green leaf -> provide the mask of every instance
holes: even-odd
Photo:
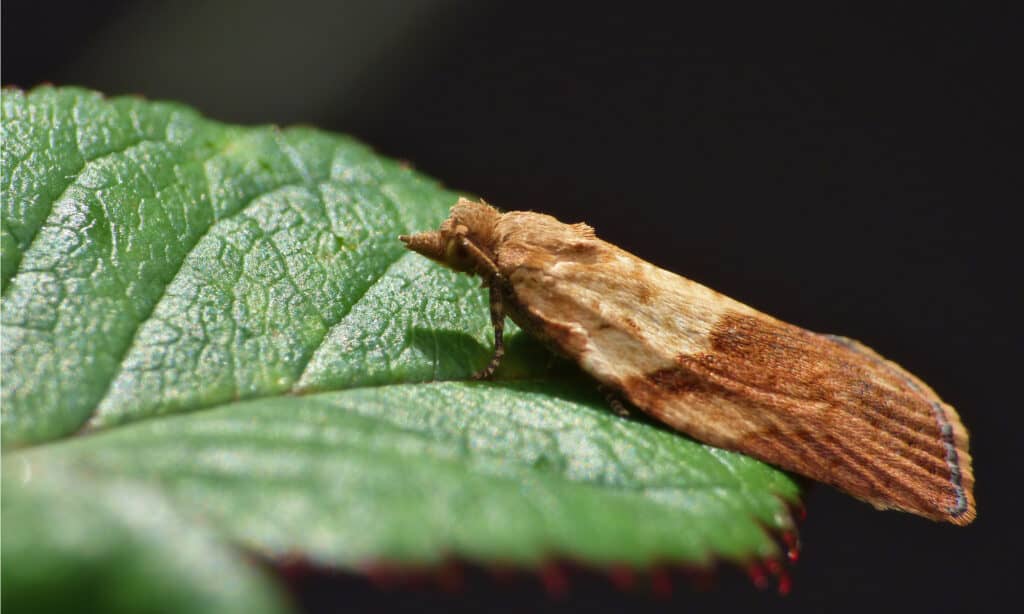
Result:
[[[28,93],[4,90],[2,125],[3,370],[2,429],[4,466],[53,467],[82,478],[110,510],[123,504],[109,484],[130,483],[161,494],[184,516],[248,549],[274,556],[302,554],[324,565],[358,568],[369,562],[431,563],[446,555],[531,565],[553,556],[594,564],[676,562],[694,564],[778,555],[771,531],[792,528],[786,504],[797,501],[798,489],[786,475],[749,458],[699,444],[642,421],[614,417],[589,380],[510,326],[508,355],[494,382],[465,381],[489,358],[491,337],[486,298],[476,282],[406,251],[396,235],[436,227],[457,195],[348,138],[307,129],[226,126],[205,119],[181,105],[109,98],[75,88],[41,88]],[[59,491],[41,505],[65,505]]]
[[[92,480],[45,463],[5,463],[3,479],[2,521],[5,530],[2,544],[3,572],[3,609],[13,612],[104,612],[167,613],[269,613],[286,611],[283,600],[262,575],[243,562],[213,533],[181,517],[154,489],[114,480]]]

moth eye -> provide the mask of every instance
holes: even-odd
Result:
[[[451,239],[446,246],[446,258],[449,262],[458,263],[462,263],[468,260],[469,255],[464,245],[459,240]]]

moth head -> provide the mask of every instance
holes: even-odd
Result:
[[[488,205],[461,198],[451,210],[450,216],[441,225],[438,230],[399,236],[408,248],[454,270],[472,274],[482,272],[493,267],[493,231],[494,225],[501,214],[496,210]],[[491,260],[491,267],[481,260]]]

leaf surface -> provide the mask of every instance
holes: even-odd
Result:
[[[397,234],[437,227],[457,194],[345,137],[299,128],[225,126],[178,105],[102,96],[72,87],[3,92],[3,329],[3,462],[85,475],[107,497],[106,484],[126,482],[155,491],[183,514],[240,546],[275,557],[300,554],[324,565],[357,568],[374,560],[427,565],[447,556],[531,565],[555,556],[592,564],[707,563],[719,557],[740,561],[778,555],[770,530],[792,529],[788,506],[799,494],[790,477],[750,458],[702,445],[638,419],[613,416],[591,381],[510,326],[508,355],[494,382],[470,382],[468,376],[488,360],[491,338],[485,294],[476,283],[404,250]],[[46,505],[63,506],[61,492],[50,492]]]
[[[3,477],[2,523],[5,529],[2,543],[3,571],[3,609],[13,612],[128,612],[153,614],[204,613],[270,614],[288,611],[283,598],[263,574],[243,562],[224,541],[202,525],[182,517],[161,494],[148,487],[122,480],[86,479],[80,472],[68,473],[57,464],[12,462],[5,458]]]

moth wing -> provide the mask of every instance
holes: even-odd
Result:
[[[855,341],[813,333],[769,317],[692,281],[659,268],[595,238],[552,258],[542,250],[522,250],[533,258],[506,269],[513,292],[512,316],[519,324],[569,356],[596,379],[621,391],[633,404],[663,422],[706,443],[747,453],[770,463],[832,485],[880,508],[902,509],[934,519],[967,525],[974,517],[973,480],[967,435],[954,409],[908,372]]]
[[[911,374],[857,342],[813,333],[762,315],[726,315],[712,331],[711,351],[693,356],[680,356],[672,369],[647,374],[645,379],[624,382],[623,391],[641,407],[665,422],[710,443],[737,450],[839,488],[880,508],[895,508],[958,524],[968,524],[976,514],[967,434],[955,410]]]

